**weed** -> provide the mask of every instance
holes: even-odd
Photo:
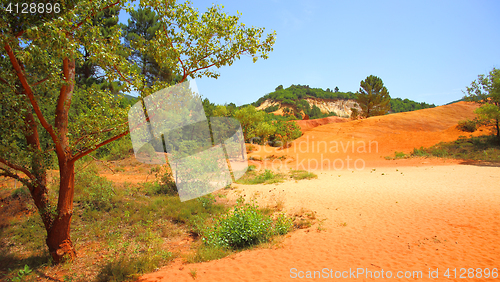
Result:
[[[97,168],[93,162],[92,164],[86,166],[82,169],[77,169],[75,175],[75,201],[87,209],[108,210],[112,208],[113,204],[112,200],[115,195],[115,190],[112,182],[103,177],[99,176]]]
[[[192,278],[195,279],[196,279],[197,275],[197,270],[196,268],[194,269],[190,269],[189,273]]]
[[[298,219],[294,224],[294,226],[298,229],[303,229],[308,228],[312,226],[312,223],[310,219],[306,219],[302,218],[300,219]]]
[[[28,265],[25,265],[23,269],[18,270],[17,275],[14,277],[10,279],[10,281],[15,282],[20,282],[25,281],[25,277],[31,273],[32,271]]]
[[[215,260],[225,257],[226,257],[232,253],[232,251],[227,248],[222,247],[213,245],[209,246],[205,244],[201,244],[197,249],[195,254],[187,258],[188,263],[196,263],[208,261]]]
[[[316,174],[303,170],[290,170],[290,175],[293,179],[297,180],[308,179],[314,179],[318,177]]]
[[[237,180],[237,183],[244,184],[262,184],[260,183],[269,184],[276,183],[284,181],[285,178],[283,174],[273,172],[273,171],[266,169],[265,171],[259,174],[257,172],[253,171],[247,171],[241,178]]]

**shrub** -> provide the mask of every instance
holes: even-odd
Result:
[[[459,121],[458,124],[457,128],[462,131],[471,132],[472,132],[476,131],[477,127],[477,121],[475,120],[466,120],[464,121]]]
[[[432,155],[438,157],[446,157],[448,156],[448,152],[445,149],[441,148],[436,148],[431,151],[431,153]]]
[[[406,154],[402,152],[395,151],[395,159],[397,159],[406,158]]]
[[[215,246],[238,249],[267,241],[273,233],[272,226],[272,219],[268,216],[263,215],[258,209],[257,205],[244,204],[244,202],[241,198],[232,212],[221,217],[214,225],[214,227],[208,230],[202,240],[207,246]]]
[[[293,223],[292,219],[288,217],[283,213],[276,218],[276,219],[274,223],[274,230],[275,234],[279,235],[283,235],[289,232],[293,227]]]
[[[429,156],[429,152],[428,154],[427,152],[422,146],[420,149],[414,148],[413,152],[410,154],[413,156],[425,157]]]
[[[99,176],[97,167],[93,163],[81,169],[76,169],[75,178],[75,194],[76,198],[75,201],[80,203],[84,208],[92,210],[108,210],[112,208],[113,204],[112,200],[115,194],[114,186],[112,182],[103,177]]]

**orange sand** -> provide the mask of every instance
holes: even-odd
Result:
[[[500,268],[500,166],[459,165],[460,161],[425,159],[384,160],[384,156],[394,156],[395,151],[410,152],[415,148],[430,146],[439,142],[456,140],[460,135],[471,135],[455,129],[457,121],[474,117],[473,111],[478,105],[463,103],[457,103],[452,105],[405,113],[370,118],[365,120],[331,123],[309,129],[286,150],[260,146],[256,146],[259,150],[249,155],[264,157],[272,155],[289,157],[281,162],[281,170],[293,167],[317,170],[318,179],[267,185],[239,185],[227,195],[230,200],[244,195],[247,199],[254,198],[262,205],[275,205],[283,202],[285,212],[293,213],[303,208],[314,211],[318,220],[324,220],[318,232],[318,225],[291,233],[280,245],[273,249],[248,250],[216,261],[185,265],[180,259],[157,272],[145,275],[138,281],[194,281],[189,272],[196,271],[196,281],[296,281],[301,275],[308,281],[328,279],[346,281],[500,281],[500,279],[469,278],[463,279],[458,278],[463,272],[462,268],[481,270]],[[332,161],[347,159],[363,160],[363,170],[345,166],[331,167]],[[256,161],[252,164],[264,167],[273,167],[272,163]],[[395,278],[406,275],[422,275],[417,278]],[[369,141],[379,144],[369,151]],[[436,268],[438,278],[429,278],[429,269],[436,276]],[[449,279],[444,276],[446,269],[451,270]],[[477,135],[486,134],[484,130],[473,133]],[[335,152],[334,141],[340,146]],[[387,279],[389,270],[393,279]],[[354,153],[350,146],[354,140]],[[337,274],[345,278],[334,279]]]
[[[384,168],[375,170],[328,172],[319,173],[318,179],[283,183],[275,185],[240,185],[227,196],[232,199],[245,194],[247,199],[254,197],[263,205],[283,202],[286,211],[293,212],[303,208],[315,211],[319,220],[325,219],[322,228],[327,229],[318,233],[317,226],[293,232],[278,248],[245,251],[217,261],[184,265],[179,261],[154,273],[145,275],[138,281],[193,281],[189,271],[196,270],[196,281],[294,281],[298,271],[321,271],[325,268],[335,271],[345,271],[362,269],[380,273],[390,271],[394,277],[401,271],[421,271],[423,279],[393,279],[397,281],[499,281],[495,279],[448,279],[443,276],[446,269],[458,268],[500,268],[500,168],[459,165],[453,166]],[[340,281],[378,281],[365,274]],[[439,270],[439,279],[428,279],[428,270]]]

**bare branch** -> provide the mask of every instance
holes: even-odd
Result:
[[[27,169],[23,167],[12,163],[2,158],[0,158],[0,163],[2,163],[9,167],[10,168],[19,171],[23,173],[31,179],[34,180],[36,179],[32,173]],[[1,168],[0,166],[0,170],[1,169],[8,172],[5,168]]]
[[[19,181],[25,185],[31,190],[31,187],[33,187],[31,183],[28,179],[24,178],[21,177],[16,174],[9,171],[4,168],[0,168],[0,169],[4,171],[3,173],[0,173],[0,177],[1,176],[9,177],[15,179]]]
[[[39,81],[32,85],[32,87],[35,87],[40,84],[46,81],[47,79],[48,81],[48,77],[45,78]]]

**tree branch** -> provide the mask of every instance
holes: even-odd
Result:
[[[87,17],[82,21],[75,26],[73,27],[71,31],[73,31],[78,28],[85,23],[86,19],[92,17],[93,17],[98,13],[109,8],[114,6],[120,3],[121,1],[119,0],[118,1],[105,7],[101,9],[96,12],[93,13]]]
[[[4,168],[0,168],[0,169],[4,171],[3,173],[0,173],[0,177],[1,176],[9,177],[15,179],[19,181],[25,185],[31,190],[32,185],[31,182],[26,179],[21,177],[16,174],[9,171]]]
[[[13,169],[19,171],[23,173],[31,179],[34,180],[36,179],[32,173],[30,172],[25,168],[18,165],[12,163],[2,158],[0,158],[0,162]],[[8,172],[6,169],[0,167],[0,169],[1,169]]]
[[[186,79],[189,74],[186,70],[185,66],[179,55],[177,58],[181,65],[183,72],[183,77],[181,81],[179,82],[181,83]],[[163,25],[163,29],[167,38],[170,43],[171,48],[174,49],[173,43],[172,41],[168,35],[168,33],[165,27],[165,25]]]
[[[46,120],[35,98],[31,88],[28,83],[26,78],[18,61],[13,52],[13,51],[8,43],[5,43],[4,48],[6,50],[12,65],[20,81],[22,86],[25,91],[25,93],[28,97],[33,108],[40,122],[47,132],[48,132],[56,147],[56,150],[61,150],[62,153],[62,148],[55,132],[50,124]]]
[[[39,81],[32,85],[32,87],[35,87],[40,84],[46,81],[47,79],[48,81],[48,77],[45,78]]]
[[[0,77],[0,82],[5,83],[3,84],[9,85],[7,81],[4,79]]]
[[[113,65],[113,67],[122,78],[131,85],[136,86],[132,83],[125,77],[124,76],[121,72],[122,71],[119,71],[117,67],[115,66],[117,65]]]
[[[71,160],[73,162],[89,154],[97,149],[114,141],[126,135],[131,131],[127,130],[126,131],[122,133],[99,144],[94,147],[96,148],[92,148],[78,154],[72,157]]]

